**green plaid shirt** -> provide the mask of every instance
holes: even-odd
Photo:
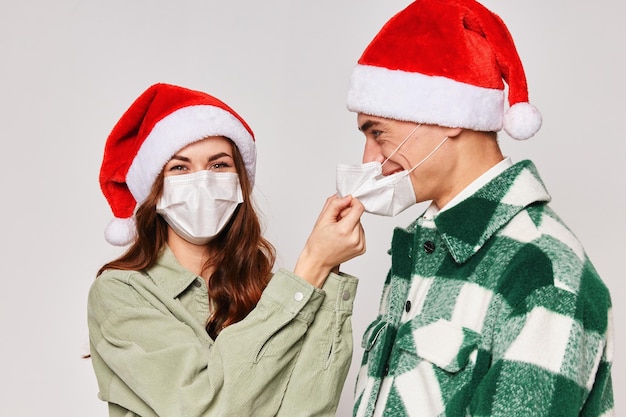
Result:
[[[363,338],[364,356],[356,387],[355,416],[613,416],[613,395],[610,371],[613,351],[613,333],[610,295],[575,236],[546,204],[551,199],[531,161],[524,161],[510,167],[465,200],[429,219],[422,216],[406,229],[395,229],[391,251],[391,268],[385,284],[379,316],[368,328]]]

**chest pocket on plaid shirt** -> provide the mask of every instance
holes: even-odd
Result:
[[[362,341],[362,346],[365,350],[364,355],[364,359],[368,364],[368,376],[381,377],[386,376],[389,368],[389,362],[395,341],[396,331],[395,327],[379,317],[377,320],[370,324],[364,334]]]
[[[444,319],[429,319],[424,316],[418,316],[402,325],[399,329],[396,339],[396,347],[410,354],[417,355],[420,359],[431,363],[441,369],[454,374],[466,367],[470,360],[474,360],[476,351],[481,337],[479,333]]]

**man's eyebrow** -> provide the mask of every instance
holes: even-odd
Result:
[[[367,120],[358,128],[360,131],[365,133],[366,131],[379,124],[380,124],[380,122],[372,120]]]

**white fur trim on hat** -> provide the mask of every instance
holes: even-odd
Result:
[[[498,131],[502,129],[502,121],[504,110],[504,92],[500,90],[474,86],[447,78],[366,65],[357,65],[353,71],[348,94],[347,106],[350,111],[398,120],[452,127],[459,127],[482,131]]]
[[[229,112],[221,108],[209,105],[195,105],[182,108],[161,119],[154,127],[142,144],[130,167],[126,176],[126,181],[129,189],[139,206],[147,197],[156,178],[165,165],[176,152],[189,144],[210,136],[223,136],[232,140],[237,146],[241,154],[251,183],[254,183],[256,163],[256,149],[253,138],[248,131],[236,117]]]
[[[105,230],[105,237],[106,241],[115,246],[124,246],[129,244],[135,239],[135,225],[134,218],[121,219],[119,218],[113,218]]]

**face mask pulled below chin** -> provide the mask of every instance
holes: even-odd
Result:
[[[218,173],[204,170],[196,173],[170,176],[165,177],[163,193],[157,204],[156,210],[176,233],[189,242],[198,245],[206,244],[222,230],[228,222],[239,204],[244,201],[237,173],[227,172]]]
[[[395,216],[416,203],[415,195],[408,171],[403,171],[387,176],[382,176],[382,164],[378,162],[371,162],[359,165],[340,164],[337,167],[336,188],[339,196],[351,195],[359,200],[364,206],[366,212],[384,216]]]

